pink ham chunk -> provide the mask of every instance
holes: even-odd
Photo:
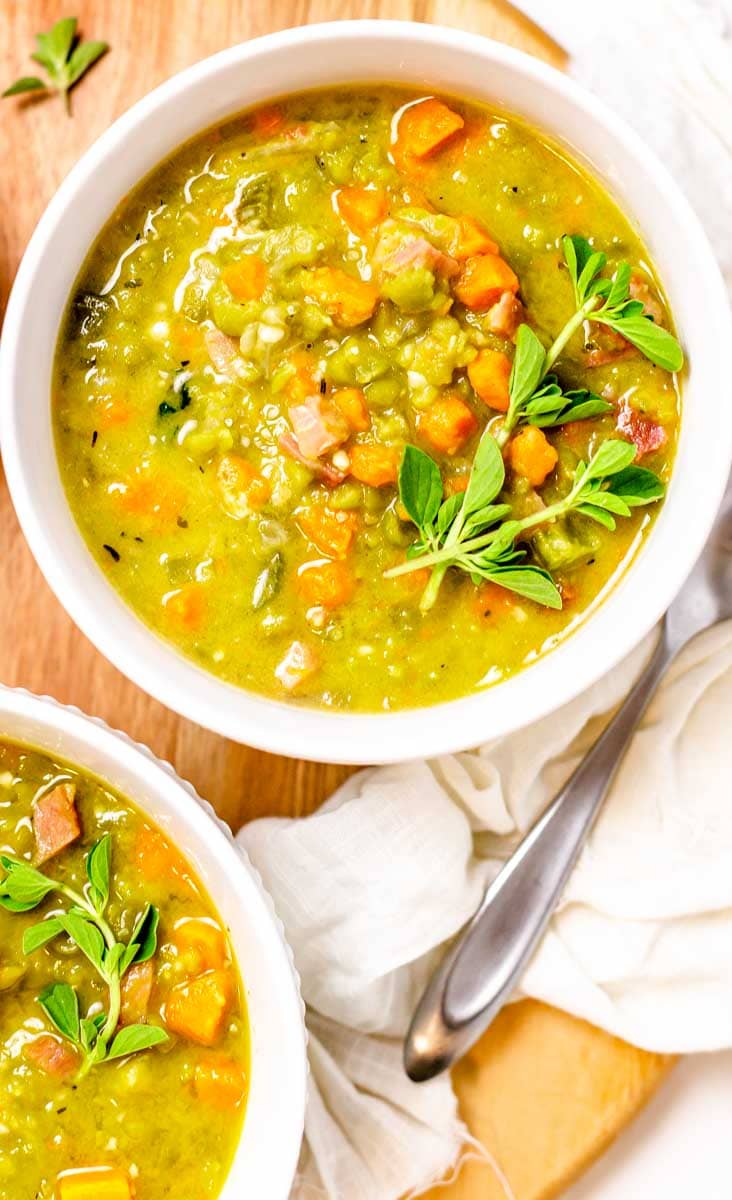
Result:
[[[56,855],[72,843],[80,836],[81,830],[75,802],[75,785],[67,783],[57,785],[33,805],[32,821],[37,850],[37,862],[42,863]]]
[[[306,459],[318,459],[347,440],[351,431],[347,421],[339,409],[331,402],[318,394],[306,398],[305,402],[289,407],[288,413],[300,452]]]
[[[526,319],[526,313],[523,305],[516,295],[509,291],[504,291],[497,302],[488,311],[486,315],[486,323],[490,331],[508,338],[513,338],[518,328]]]
[[[75,1073],[79,1066],[79,1059],[76,1053],[71,1047],[49,1034],[45,1034],[36,1038],[25,1046],[24,1051],[25,1057],[34,1065],[49,1075],[59,1079],[66,1079]]]
[[[643,304],[645,314],[653,319],[655,323],[662,324],[664,315],[661,304],[649,284],[641,275],[635,273],[631,275],[629,286],[629,292],[632,299],[639,301]]]
[[[296,439],[292,433],[288,433],[281,436],[279,440],[280,449],[290,457],[303,465],[326,484],[334,486],[342,482],[346,477],[344,473],[336,468],[330,462],[309,458],[303,455]]]
[[[396,222],[389,219],[382,223],[380,237],[374,252],[374,266],[384,274],[394,276],[410,269],[423,267],[448,279],[459,273],[460,265],[455,259],[441,251],[423,236],[407,232]]]
[[[318,669],[319,663],[316,655],[307,645],[296,640],[291,645],[284,657],[275,669],[275,675],[283,687],[290,692],[294,690]]]
[[[237,340],[222,333],[215,328],[205,330],[204,341],[213,367],[219,374],[233,380],[238,379],[239,344]]]
[[[667,442],[667,434],[663,426],[635,410],[627,400],[621,400],[619,406],[616,427],[618,431],[635,444],[637,450],[636,461],[640,459],[646,454],[651,453],[661,448]]]
[[[126,972],[121,985],[121,1002],[120,1021],[122,1025],[126,1025],[144,1023],[148,1012],[155,975],[155,969],[152,959],[142,963],[136,963]]]

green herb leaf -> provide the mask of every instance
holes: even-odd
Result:
[[[44,1012],[55,1027],[62,1035],[76,1044],[79,1044],[80,1038],[79,1003],[76,991],[66,983],[55,982],[49,985],[40,993],[38,1000]]]
[[[95,909],[99,914],[103,914],[109,900],[111,872],[111,835],[107,833],[93,845],[87,857],[86,864],[87,875],[90,883],[90,896]]]
[[[140,1024],[123,1027],[116,1035],[106,1055],[107,1060],[119,1059],[169,1041],[169,1035],[161,1028],[154,1025],[145,1025]]]
[[[92,65],[108,51],[108,44],[102,41],[90,41],[79,44],[74,50],[68,62],[68,86],[72,87]]]
[[[35,76],[26,76],[20,78],[2,92],[2,98],[42,90],[47,90],[47,85],[39,78]]]
[[[97,1039],[100,1027],[96,1019],[82,1018],[80,1022],[80,1043],[85,1052],[89,1052],[93,1047]],[[97,1014],[103,1025],[105,1018],[105,1014]]]
[[[431,524],[437,515],[442,498],[443,486],[439,469],[433,459],[415,446],[406,445],[399,470],[399,491],[401,503],[418,528],[422,529]]]
[[[508,566],[504,567],[486,568],[482,573],[484,577],[517,594],[545,607],[556,609],[562,609],[561,596],[550,574],[543,569],[532,565],[525,565],[516,567]]]
[[[584,486],[594,479],[599,479],[611,476],[623,470],[632,464],[636,454],[636,448],[633,444],[617,439],[609,439],[601,444],[588,465],[580,464],[577,470]]]
[[[589,518],[602,525],[610,531],[614,531],[616,527],[616,521],[610,514],[599,508],[588,503],[577,506],[575,511]]]
[[[577,306],[581,307],[588,297],[588,290],[593,280],[606,263],[606,257],[603,253],[594,251],[588,240],[580,235],[565,236],[562,240],[563,250],[574,288]]]
[[[48,32],[36,34],[36,50],[31,56],[33,60],[43,66],[49,77],[48,84],[34,76],[21,78],[3,92],[3,97],[39,90],[54,90],[63,96],[67,110],[70,111],[69,100],[69,91],[87,71],[108,49],[107,43],[99,41],[81,42],[77,40],[77,20],[74,16],[60,19]]]
[[[25,955],[29,955],[49,942],[63,932],[62,926],[57,917],[52,917],[26,929],[23,936],[22,948]]]
[[[49,73],[58,75],[63,69],[76,37],[77,21],[75,17],[61,18],[47,33],[36,34],[37,50],[32,56],[35,60],[46,67]]]
[[[124,976],[128,968],[134,963],[142,963],[152,958],[156,952],[157,946],[157,933],[159,922],[159,910],[151,904],[146,904],[135,925],[128,945],[121,959],[120,966],[120,975]]]
[[[516,340],[516,352],[509,380],[509,392],[512,407],[520,408],[532,395],[541,381],[544,371],[545,351],[543,346],[536,335],[526,323],[519,327]]]
[[[19,913],[29,911],[37,907],[48,894],[55,890],[56,883],[23,861],[13,859],[5,855],[0,855],[0,864],[6,873],[0,884],[0,906],[11,912]]]
[[[464,499],[464,493],[460,492],[449,497],[442,504],[438,512],[437,521],[437,531],[439,536],[443,536],[452,524],[462,507]]]
[[[615,495],[621,497],[629,507],[642,506],[662,499],[665,493],[665,488],[663,483],[655,473],[647,469],[635,466],[629,466],[614,476],[612,480],[612,490]]]
[[[494,437],[487,430],[481,438],[475,455],[467,489],[464,495],[462,511],[465,516],[472,514],[488,505],[499,493],[505,480],[505,468],[501,452]]]
[[[590,319],[607,325],[630,342],[638,349],[654,364],[670,372],[677,372],[684,366],[684,353],[677,340],[668,330],[657,324],[649,316],[641,315],[604,316],[601,312],[596,315],[592,314]]]
[[[105,945],[103,937],[98,927],[92,921],[72,912],[57,916],[57,920],[63,930],[79,948],[85,956],[100,973],[104,974],[104,963]]]

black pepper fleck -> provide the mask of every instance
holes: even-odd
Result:
[[[104,544],[103,547],[110,555],[115,562],[120,562],[120,555],[118,551],[114,548],[108,544]]]
[[[96,445],[98,438],[98,431],[94,430],[92,434],[91,440],[91,444],[92,448]]]

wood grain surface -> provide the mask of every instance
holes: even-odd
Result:
[[[74,162],[112,120],[163,79],[206,55],[259,34],[297,24],[356,17],[383,17],[434,21],[494,36],[562,65],[562,53],[501,0],[86,0],[72,5],[51,0],[0,0],[0,86],[28,73],[34,34],[73,10],[86,37],[107,39],[113,48],[73,93],[73,118],[67,119],[57,99],[33,98],[1,101],[0,116],[0,306],[2,312],[21,256],[41,211]],[[649,1095],[669,1065],[666,1059],[637,1051],[573,1019],[537,1004],[524,1003],[506,1011],[455,1075],[466,1120],[500,1162],[517,1200],[545,1200],[555,1195],[611,1140]],[[0,480],[0,680],[77,705],[150,745],[156,754],[171,761],[234,827],[261,814],[303,815],[313,811],[350,769],[278,758],[229,742],[176,716],[140,691],[95,652],[55,601],[23,542],[4,483]],[[439,1191],[439,1200],[498,1200],[506,1194],[488,1167],[471,1163],[452,1187]]]

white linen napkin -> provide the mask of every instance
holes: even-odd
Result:
[[[413,1086],[401,1070],[401,1041],[415,1004],[446,943],[472,915],[486,886],[570,773],[641,670],[650,649],[650,639],[596,687],[543,721],[472,751],[427,762],[365,770],[353,778],[317,814],[301,820],[269,819],[252,822],[237,835],[271,894],[293,948],[307,1010],[311,1069],[305,1143],[291,1200],[393,1200],[422,1192],[470,1154],[491,1155],[473,1143],[459,1118],[449,1078]],[[687,1052],[732,1047],[732,746],[727,719],[732,710],[732,622],[697,638],[672,669],[638,733],[552,923],[523,980],[521,994],[545,1000],[650,1050]],[[611,6],[525,2],[551,31],[551,14],[574,12],[567,29],[582,28],[580,71],[662,151],[704,217],[732,282],[732,159],[722,145],[732,134],[732,1],[618,0]]]

